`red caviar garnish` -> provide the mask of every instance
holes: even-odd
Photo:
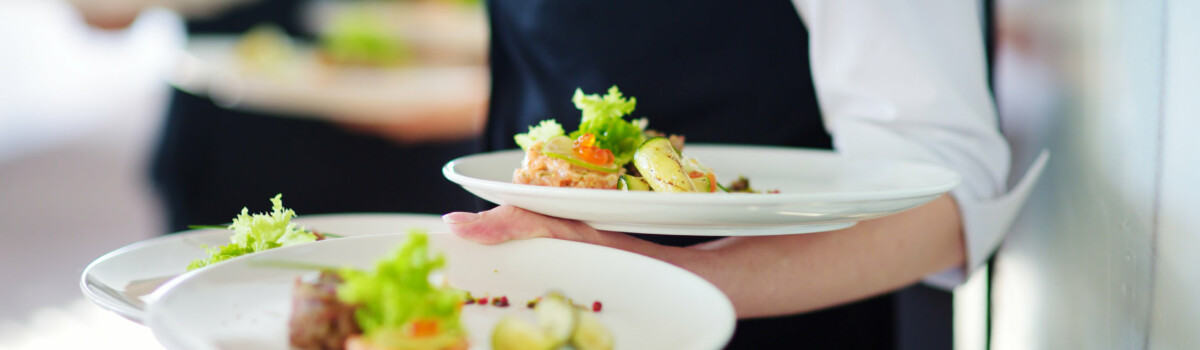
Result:
[[[575,140],[573,144],[573,151],[578,158],[592,164],[601,165],[607,165],[612,163],[615,158],[613,154],[610,150],[605,149],[595,146],[595,138],[593,134],[589,133],[585,133]]]

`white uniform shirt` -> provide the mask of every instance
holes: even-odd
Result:
[[[982,265],[999,244],[1025,200],[1046,159],[1045,153],[1011,192],[1005,186],[1010,166],[1010,148],[999,130],[995,109],[987,86],[987,71],[979,3],[975,1],[951,0],[793,0],[809,32],[812,75],[825,126],[832,136],[835,150],[848,157],[901,159],[938,164],[959,172],[964,182],[951,193],[959,205],[965,233],[966,265],[926,277],[925,282],[944,288],[951,288],[964,281],[969,272]]]

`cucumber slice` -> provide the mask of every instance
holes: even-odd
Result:
[[[618,189],[628,191],[651,191],[651,189],[646,181],[640,177],[629,175],[622,175],[618,180]]]
[[[558,346],[566,343],[574,332],[578,322],[579,310],[570,303],[561,294],[551,293],[543,297],[535,307],[534,311],[537,323],[543,333],[545,334]]]
[[[569,137],[560,135],[550,138],[543,143],[542,153],[554,158],[561,159],[573,164],[592,170],[611,173],[616,172],[621,168],[614,162],[607,165],[599,165],[590,163],[575,156],[573,148],[573,142]]]
[[[558,343],[553,340],[540,329],[532,324],[510,314],[499,320],[494,329],[492,335],[492,348],[495,350],[548,350],[557,348],[561,343]]]
[[[595,315],[585,312],[579,314],[579,323],[570,341],[577,350],[613,350],[614,338],[612,334],[599,320]]]
[[[683,167],[680,156],[666,137],[655,137],[643,143],[635,152],[633,160],[634,165],[653,190],[659,192],[697,192],[695,186]]]

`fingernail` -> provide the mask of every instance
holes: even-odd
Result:
[[[475,221],[479,218],[479,214],[475,213],[467,212],[454,212],[443,215],[443,221],[447,224],[462,224],[469,223]]]

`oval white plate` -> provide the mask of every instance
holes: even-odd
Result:
[[[450,284],[476,295],[508,296],[510,307],[465,305],[462,319],[470,334],[471,349],[487,349],[494,324],[503,315],[514,314],[533,320],[525,302],[550,290],[560,290],[578,303],[603,302],[602,311],[596,314],[615,335],[617,349],[719,349],[731,338],[736,318],[729,300],[711,284],[684,269],[643,256],[606,247],[549,239],[533,239],[488,246],[471,243],[450,234],[430,234],[431,246],[446,254],[448,265],[445,274]],[[291,306],[291,292],[296,278],[312,272],[251,266],[253,260],[279,260],[371,268],[375,261],[403,242],[405,234],[345,238],[283,248],[239,258],[193,272],[171,282],[150,309],[148,323],[156,338],[169,349],[289,349],[287,323]]]
[[[169,280],[185,272],[187,266],[192,260],[208,256],[202,247],[227,244],[232,233],[226,230],[207,229],[191,231],[159,237],[131,244],[108,253],[90,263],[83,273],[80,283],[84,296],[97,305],[139,323],[144,321],[146,304],[152,301],[151,293]],[[296,218],[295,222],[307,228],[349,236],[402,232],[412,228],[421,228],[435,232],[445,232],[449,231],[439,216],[426,214],[330,214],[308,215]]]
[[[684,153],[713,168],[719,181],[725,185],[740,175],[747,175],[753,188],[761,190],[780,190],[777,194],[684,193],[680,194],[546,187],[510,183],[514,170],[520,166],[524,153],[520,150],[501,151],[463,157],[450,162],[442,169],[445,176],[479,197],[497,204],[509,204],[546,215],[583,221],[596,229],[641,233],[680,235],[748,236],[804,233],[836,230],[854,225],[858,221],[892,214],[921,205],[954,188],[961,180],[957,173],[937,166],[897,161],[847,159],[832,152],[778,147],[708,145],[687,145]]]

